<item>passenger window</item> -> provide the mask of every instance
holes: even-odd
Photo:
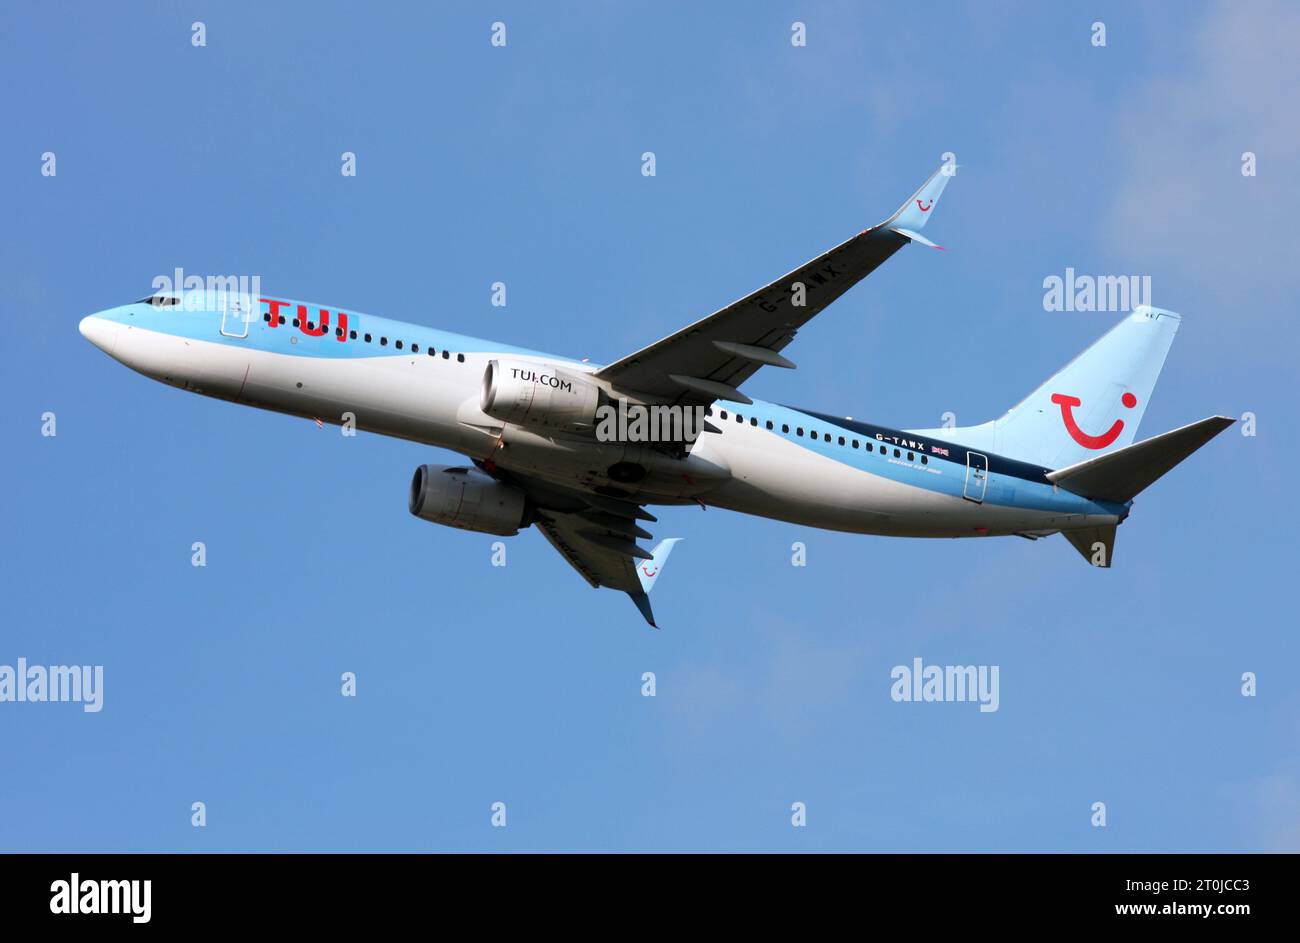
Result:
[[[357,333],[354,329],[349,332],[350,340],[357,340]]]
[[[845,437],[841,436],[838,439],[838,445],[843,446],[846,444]]]
[[[279,325],[283,326],[286,322],[286,320],[285,316],[281,315],[279,317]]]
[[[736,414],[735,417],[737,423],[743,424],[745,418],[740,414]]]
[[[907,456],[908,461],[914,461],[915,457],[913,451],[908,451]]]
[[[853,439],[851,442],[851,447],[854,449],[858,449],[860,444],[858,439]]]
[[[772,421],[768,420],[766,423],[766,429],[770,431],[774,429],[774,425]]]
[[[457,361],[462,363],[465,362],[465,358],[463,354],[457,354]]]
[[[728,414],[726,410],[720,410],[720,418],[725,421],[728,417]]]
[[[388,341],[386,336],[381,336],[380,341],[380,346],[387,346]]]
[[[300,327],[299,320],[300,319],[294,318],[292,322],[292,326],[296,327]]]
[[[428,356],[432,357],[436,356],[436,350],[430,346],[427,350]]]
[[[412,353],[419,353],[419,348],[418,343],[412,343],[411,348]]]
[[[825,433],[824,436],[824,441],[829,442],[831,441],[832,437],[829,433]],[[842,445],[842,441],[841,439],[841,443]]]
[[[269,323],[270,323],[270,315],[269,313],[265,313],[264,312],[263,317],[264,322]]]
[[[782,424],[782,432],[786,434],[790,433],[790,427],[786,424]]]
[[[865,450],[869,452],[873,452],[874,448],[872,444],[868,442],[865,446]]]
[[[894,448],[893,452],[894,458],[901,458],[901,453],[898,448]]]
[[[442,352],[442,358],[445,359],[449,359],[449,353],[445,348]]]
[[[403,342],[400,340],[396,340],[395,345],[396,349],[403,349]]]
[[[804,431],[802,427],[797,427],[796,432],[797,436],[801,437],[804,435]]]
[[[921,463],[924,465],[928,465],[928,458],[924,453],[921,457]]]
[[[751,426],[756,426],[758,425],[758,421],[755,417],[751,417],[750,422]]]

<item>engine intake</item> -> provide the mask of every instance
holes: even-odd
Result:
[[[410,487],[409,509],[412,514],[424,520],[462,529],[511,537],[523,526],[527,509],[525,495],[520,489],[497,481],[474,468],[463,466],[422,465],[416,469]]]
[[[597,410],[601,402],[601,389],[585,379],[581,373],[568,371],[551,365],[504,360],[491,360],[484,375],[480,405],[483,413],[508,423],[551,427],[586,428],[594,425]]]

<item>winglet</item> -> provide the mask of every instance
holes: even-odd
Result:
[[[942,248],[919,236],[937,203],[952,174],[948,169],[949,165],[945,163],[926,182],[883,226],[886,227],[913,241],[935,248]]]
[[[628,592],[629,596],[650,626],[657,629],[649,599],[645,592],[639,591],[637,592]]]
[[[651,553],[650,559],[637,561],[637,571],[642,589],[637,592],[628,591],[628,595],[651,627],[657,628],[648,595],[657,580],[670,553],[674,546],[681,538],[666,538],[658,543]]]
[[[942,251],[944,247],[935,243],[916,232],[901,228],[895,227],[892,231],[907,238],[911,241]]]
[[[651,558],[640,562],[637,568],[638,574],[643,591],[648,594],[652,589],[675,544],[682,538],[666,538],[658,543],[651,553]]]

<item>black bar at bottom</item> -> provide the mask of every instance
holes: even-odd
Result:
[[[1259,918],[1285,919],[1296,858],[1283,855],[1087,855],[617,856],[597,862],[592,855],[540,856],[307,855],[7,855],[0,858],[0,904],[6,929],[36,925],[53,929],[212,929],[278,925],[334,931],[381,927],[415,918],[475,913],[492,922],[537,919],[544,913],[579,925],[599,913],[626,911],[629,931],[647,920],[661,928],[675,911],[727,914],[740,925],[780,912],[793,920],[849,916],[859,925],[923,918],[925,928],[984,926],[1098,925],[1185,928],[1199,924],[1229,931]]]

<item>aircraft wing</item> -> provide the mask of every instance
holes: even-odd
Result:
[[[649,624],[656,627],[648,595],[674,546],[680,538],[666,538],[649,551],[637,545],[638,539],[651,539],[652,535],[638,522],[655,522],[655,518],[638,505],[618,499],[561,488],[512,473],[508,478],[527,492],[537,508],[536,526],[556,550],[593,587],[606,587],[626,592]]]
[[[552,545],[578,573],[594,587],[605,587],[634,593],[641,589],[637,574],[637,566],[641,558],[632,555],[629,551],[635,544],[635,535],[594,525],[579,514],[562,514],[538,521],[537,526]]]
[[[911,240],[940,249],[920,234],[949,178],[942,166],[891,218],[851,238],[769,284],[713,314],[645,348],[602,368],[596,374],[616,387],[669,401],[707,405],[717,399],[750,402],[737,388],[763,365],[791,368],[795,365],[779,354],[796,335],[796,331]]]
[[[674,545],[681,538],[667,538],[656,545],[653,551],[647,552],[634,544],[635,536],[620,528],[593,527],[588,515],[579,514],[555,515],[551,520],[538,520],[537,525],[547,539],[575,570],[579,572],[593,587],[606,587],[621,590],[627,593],[651,627],[657,627],[650,604],[648,594]]]

